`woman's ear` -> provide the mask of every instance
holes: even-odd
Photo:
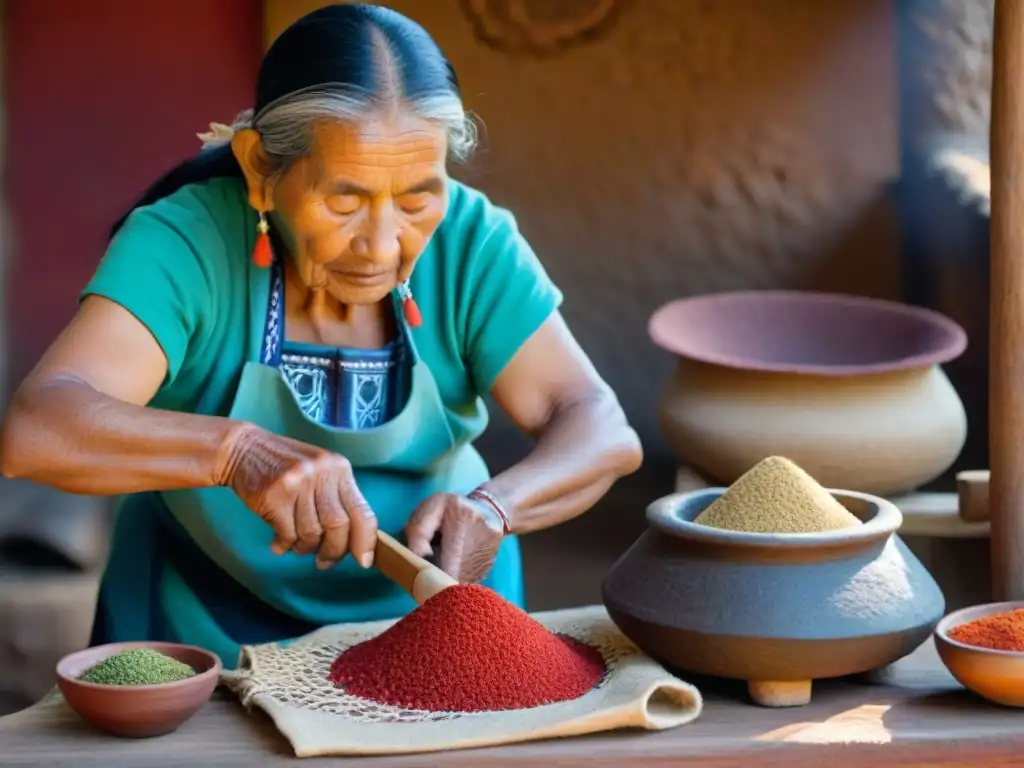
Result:
[[[246,181],[249,203],[257,211],[266,213],[273,209],[270,180],[265,171],[267,165],[260,135],[256,130],[249,128],[236,131],[231,141],[232,152],[240,166]]]

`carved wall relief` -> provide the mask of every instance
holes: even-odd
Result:
[[[460,0],[463,12],[471,22],[477,39],[492,48],[508,53],[546,56],[596,38],[611,25],[620,9],[621,0]]]

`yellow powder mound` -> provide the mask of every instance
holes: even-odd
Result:
[[[847,528],[863,523],[837,501],[807,473],[790,460],[782,457],[772,456],[760,462],[741,477],[693,521],[698,524],[728,530],[762,533],[808,533]]]

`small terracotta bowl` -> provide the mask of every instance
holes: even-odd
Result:
[[[941,620],[935,629],[934,636],[939,656],[955,679],[972,692],[994,703],[1012,707],[1024,707],[1024,652],[993,650],[964,644],[949,638],[948,633],[953,627],[983,618],[1024,608],[1024,602],[1000,602],[969,607],[951,613]]]
[[[194,715],[211,696],[218,683],[222,667],[220,659],[214,654],[198,647],[160,642],[135,642],[102,645],[70,654],[59,661],[56,668],[58,686],[69,706],[89,723],[113,735],[137,738],[157,736],[172,732]],[[198,674],[185,680],[166,684],[126,686],[87,683],[77,679],[83,672],[109,656],[128,648],[149,648],[191,666]]]

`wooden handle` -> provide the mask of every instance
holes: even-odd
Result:
[[[377,541],[374,557],[374,564],[382,573],[409,593],[418,604],[422,604],[447,587],[455,585],[457,581],[440,569],[414,553],[387,533],[378,530]]]
[[[981,522],[989,520],[989,488],[990,474],[989,470],[971,470],[959,472],[956,477],[959,506],[959,515],[964,521],[973,522]]]

